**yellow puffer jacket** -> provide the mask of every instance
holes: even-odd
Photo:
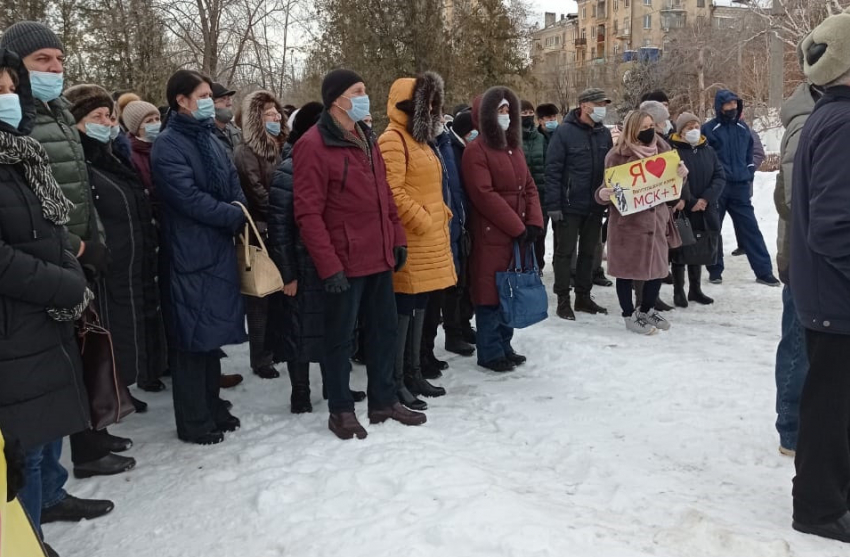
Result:
[[[0,433],[0,557],[45,557],[45,551],[35,532],[31,523],[17,498],[10,502],[6,502],[7,490],[7,465],[3,451],[5,441]]]
[[[389,126],[379,139],[379,144],[387,169],[387,179],[391,188],[401,221],[407,234],[408,246],[408,258],[405,267],[393,276],[395,293],[414,294],[438,291],[454,285],[457,281],[451,250],[449,226],[452,215],[443,198],[443,171],[441,162],[435,151],[426,143],[418,143],[407,129],[408,115],[396,107],[397,102],[413,99],[416,81],[413,77],[396,80],[390,91],[388,105]]]

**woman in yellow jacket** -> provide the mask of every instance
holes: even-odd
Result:
[[[442,131],[443,79],[435,73],[427,72],[415,78],[398,79],[391,88],[388,103],[389,126],[378,141],[387,167],[387,176],[408,240],[408,257],[406,265],[394,277],[399,328],[395,370],[395,379],[400,402],[411,409],[424,410],[428,406],[415,396],[436,397],[445,395],[445,389],[433,386],[422,377],[420,362],[420,346],[427,303],[429,293],[442,290],[456,284],[457,279],[451,252],[449,226],[452,213],[445,203],[444,186],[445,169],[434,140]]]

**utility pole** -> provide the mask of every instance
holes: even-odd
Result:
[[[778,19],[782,16],[783,12],[781,0],[772,0],[771,19],[770,45],[769,66],[769,108],[779,110],[784,100],[784,45],[780,36],[781,28]]]

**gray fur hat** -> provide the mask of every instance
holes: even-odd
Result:
[[[814,29],[801,43],[801,49],[804,56],[803,71],[811,83],[818,86],[828,85],[839,78],[850,70],[850,7],[843,12],[829,17]]]

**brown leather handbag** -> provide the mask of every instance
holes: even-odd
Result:
[[[99,317],[93,307],[89,305],[76,325],[77,340],[83,365],[83,374],[89,400],[92,426],[97,431],[117,423],[135,411],[129,390],[120,380],[114,357],[112,338],[110,332],[101,326]]]

